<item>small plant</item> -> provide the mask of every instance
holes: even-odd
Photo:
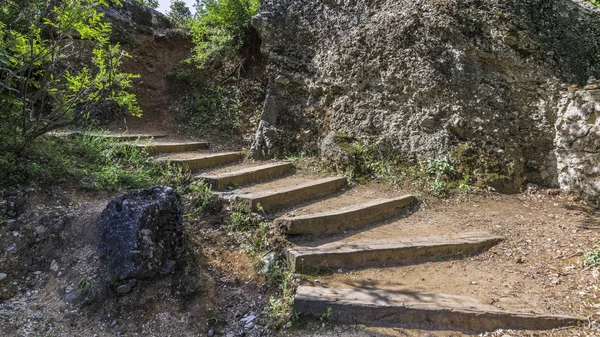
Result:
[[[327,307],[327,308],[320,317],[320,320],[323,321],[328,321],[330,318],[333,312],[332,307]]]
[[[436,179],[430,182],[430,186],[432,193],[436,196],[440,198],[447,196],[448,192],[448,190],[446,184],[442,179],[436,178]]]
[[[430,175],[436,177],[448,176],[454,175],[455,171],[453,166],[447,157],[443,157],[441,158],[428,160],[426,168],[426,172]]]
[[[586,253],[584,255],[582,259],[582,266],[587,269],[592,268],[594,268],[600,266],[600,243],[598,243],[596,249],[593,249]]]
[[[229,231],[241,231],[249,229],[253,226],[252,220],[249,215],[245,211],[245,206],[241,203],[231,203],[231,209],[227,223]]]
[[[95,281],[91,278],[88,276],[84,276],[78,283],[77,288],[80,293],[82,293],[91,288],[94,287],[95,283]]]
[[[263,313],[270,324],[278,327],[282,326],[287,322],[295,318],[293,310],[293,303],[294,295],[297,284],[293,277],[293,274],[286,269],[279,261],[274,261],[270,266],[269,270],[265,276],[268,283],[277,284],[279,285],[280,296],[271,296],[268,304],[264,309]]]
[[[458,187],[461,192],[461,193],[466,194],[470,193],[472,189],[471,180],[469,175],[467,174],[465,175],[464,175],[462,180],[459,183]]]
[[[190,197],[190,203],[194,209],[193,214],[194,216],[201,212],[215,212],[218,210],[220,201],[217,195],[213,194],[212,189],[209,183],[202,179],[201,179],[189,185]]]
[[[192,269],[192,265],[190,261],[189,260],[186,264],[186,266],[184,268],[184,275],[188,276],[190,273]]]

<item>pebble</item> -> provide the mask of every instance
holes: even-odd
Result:
[[[41,225],[37,227],[36,226],[35,231],[38,236],[42,236],[46,234],[47,232],[47,228],[45,226],[41,226]]]
[[[5,273],[0,273],[0,281],[1,281],[7,278],[7,274]]]
[[[36,319],[39,320],[43,318],[43,316],[42,312],[37,312],[32,316]]]
[[[292,326],[292,322],[290,321],[288,322],[284,325],[285,330],[286,329],[287,329],[291,327]]]
[[[52,260],[50,265],[50,269],[54,272],[57,272],[59,268],[58,263],[54,260]]]
[[[16,243],[12,243],[11,245],[6,248],[5,247],[5,252],[9,253],[10,254],[14,253],[15,251],[16,253],[17,247]]]
[[[134,284],[132,283],[128,283],[118,286],[115,290],[116,292],[120,294],[124,294],[129,293],[132,289]]]
[[[64,297],[64,301],[67,303],[69,303],[77,299],[78,298],[78,294],[75,292],[71,292]]]
[[[212,337],[214,334],[214,329],[212,328],[210,329],[209,330],[207,334],[209,337]]]

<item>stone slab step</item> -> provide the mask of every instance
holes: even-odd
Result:
[[[137,147],[145,149],[151,154],[170,153],[191,151],[195,151],[199,150],[208,149],[210,146],[208,142],[141,142],[136,144]]]
[[[286,253],[288,260],[288,264],[293,271],[299,270],[304,272],[321,268],[360,267],[365,267],[378,264],[390,264],[432,258],[453,256],[459,254],[466,254],[486,249],[502,241],[502,237],[478,233],[470,233],[455,237],[445,237],[435,236],[378,240],[370,240],[350,242],[335,242],[315,247],[305,246],[297,246],[286,249]]]
[[[166,134],[101,134],[85,133],[87,135],[112,139],[116,141],[130,141],[141,140],[154,139],[163,138],[169,136]]]
[[[400,197],[388,199],[378,199],[364,204],[353,206],[330,212],[311,214],[295,217],[284,217],[276,219],[275,223],[282,227],[287,234],[322,234],[335,232],[360,225],[363,225],[392,215],[402,208],[407,206],[416,201],[416,198],[410,195],[405,195]]]
[[[291,163],[271,163],[263,165],[256,166],[221,174],[214,175],[206,174],[199,176],[211,184],[213,189],[219,191],[223,190],[231,186],[253,183],[281,176],[286,173],[292,170],[295,166]]]
[[[303,201],[324,196],[333,193],[346,185],[346,179],[341,177],[328,178],[315,180],[291,187],[284,187],[280,189],[253,193],[237,196],[236,200],[241,203],[246,211],[258,211],[259,208],[266,212],[271,212],[284,207]]]
[[[479,303],[476,299],[461,296],[404,291],[390,291],[367,289],[322,288],[300,286],[297,290],[294,302],[294,310],[309,316],[321,317],[325,311],[331,312],[330,319],[347,323],[384,327],[398,327],[434,330],[454,330],[489,331],[499,329],[511,329],[542,330],[575,325],[588,321],[583,318],[563,315],[540,314],[527,311],[512,311],[502,310],[490,305]]]
[[[187,156],[183,158],[175,156],[166,156],[159,159],[164,162],[168,161],[173,164],[178,165],[189,171],[192,170],[197,170],[212,167],[228,164],[237,161],[243,157],[243,152],[225,152],[221,153],[216,153],[192,155]]]

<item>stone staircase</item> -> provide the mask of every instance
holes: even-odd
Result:
[[[415,197],[408,195],[371,195],[357,193],[351,198],[345,177],[325,177],[295,172],[293,163],[277,161],[261,162],[244,161],[244,152],[212,152],[206,142],[173,142],[157,139],[149,141],[137,141],[138,146],[147,147],[163,161],[169,161],[191,171],[200,171],[197,176],[209,182],[220,195],[241,203],[247,211],[259,211],[275,215],[275,223],[293,238],[304,237],[286,251],[289,268],[300,273],[323,270],[331,272],[342,269],[380,268],[433,261],[442,258],[453,258],[479,253],[501,242],[504,238],[488,233],[445,233],[438,235],[386,236],[376,240],[332,241],[331,236],[351,229],[368,230],[382,221],[399,216],[407,216],[406,208],[418,202]],[[506,329],[544,330],[579,324],[588,320],[578,317],[537,313],[527,310],[509,310],[482,303],[469,297],[401,290],[383,290],[372,287],[329,288],[313,286],[299,286],[295,297],[294,310],[306,315],[320,317],[326,312],[331,312],[330,319],[347,323],[386,327],[400,327],[439,330],[444,329],[478,331]]]

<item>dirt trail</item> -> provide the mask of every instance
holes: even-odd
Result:
[[[166,37],[157,37],[150,35],[139,35],[135,37],[140,43],[126,48],[132,57],[123,63],[123,71],[140,75],[140,78],[133,80],[133,87],[144,116],[140,118],[127,115],[114,122],[110,127],[111,131],[117,131],[122,132],[126,130],[130,133],[162,133],[171,135],[171,137],[184,135],[181,129],[177,124],[171,110],[174,99],[175,82],[169,80],[167,75],[177,69],[181,61],[190,57],[193,45],[191,41],[180,33],[172,32]]]

